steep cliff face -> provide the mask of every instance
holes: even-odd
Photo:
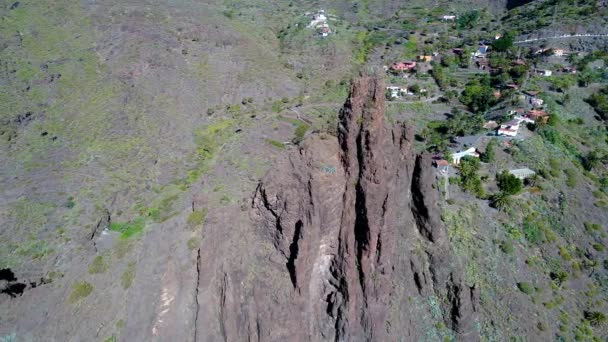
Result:
[[[338,136],[312,135],[301,147],[279,161],[260,183],[254,197],[252,214],[262,233],[270,239],[282,257],[285,272],[289,272],[294,292],[293,311],[299,313],[286,318],[295,340],[377,341],[392,340],[400,336],[420,337],[426,333],[414,318],[404,319],[401,313],[427,309],[414,307],[407,302],[414,296],[421,298],[437,297],[441,309],[440,318],[453,334],[467,340],[479,339],[473,324],[476,319],[476,290],[463,285],[457,264],[451,259],[447,235],[439,217],[437,192],[431,187],[434,179],[429,155],[416,155],[412,150],[413,132],[405,123],[389,127],[384,122],[384,87],[380,80],[370,77],[362,77],[354,82],[348,99],[340,113]]]

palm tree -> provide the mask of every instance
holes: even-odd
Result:
[[[501,211],[504,211],[511,203],[511,196],[503,192],[500,192],[495,194],[491,196],[490,201],[491,206]]]

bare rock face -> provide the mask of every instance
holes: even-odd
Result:
[[[353,83],[349,97],[340,114],[338,136],[313,135],[298,149],[279,161],[260,183],[252,202],[252,214],[261,232],[271,240],[283,259],[285,270],[290,276],[295,298],[289,310],[300,314],[286,316],[282,324],[291,328],[291,340],[380,341],[416,338],[426,333],[412,319],[406,320],[398,312],[416,313],[416,309],[410,306],[405,298],[434,296],[439,298],[444,323],[456,335],[467,341],[479,339],[473,325],[476,319],[476,291],[464,285],[459,274],[459,268],[451,256],[446,232],[439,215],[438,194],[432,187],[434,179],[429,155],[416,155],[412,150],[413,130],[403,123],[389,128],[384,121],[384,87],[381,81],[372,77],[361,77]]]

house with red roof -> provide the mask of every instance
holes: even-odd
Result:
[[[390,68],[391,70],[399,72],[411,70],[415,68],[416,66],[416,62],[414,61],[403,61],[401,62],[396,62],[392,64]]]

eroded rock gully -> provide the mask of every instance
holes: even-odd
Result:
[[[478,340],[478,333],[475,328],[477,291],[463,284],[458,265],[451,256],[446,231],[439,217],[438,194],[432,187],[433,177],[430,158],[427,154],[416,155],[412,149],[413,135],[412,129],[403,123],[390,127],[384,121],[384,87],[381,81],[371,76],[364,76],[353,82],[349,97],[340,113],[337,137],[321,134],[310,136],[298,150],[290,151],[261,181],[252,201],[252,216],[260,232],[272,242],[282,259],[278,264],[290,277],[294,295],[283,303],[278,300],[266,308],[281,314],[262,312],[256,315],[254,340],[277,340],[316,341],[320,340],[363,341],[413,340],[426,334],[424,324],[435,324],[429,320],[443,320],[450,333],[460,340]],[[423,303],[432,296],[441,310],[439,317],[433,317]],[[228,311],[221,308],[221,320],[239,319],[226,317]],[[222,337],[229,340],[223,324]]]

